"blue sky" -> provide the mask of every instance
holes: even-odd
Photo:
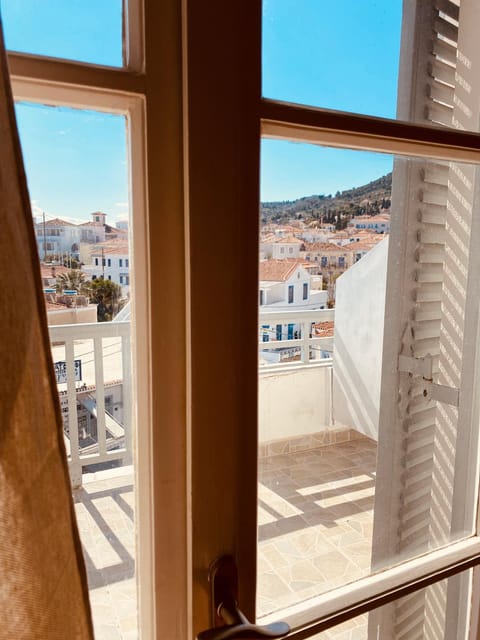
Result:
[[[394,118],[396,110],[402,0],[263,0],[263,52],[262,71],[263,93],[264,97],[331,109]],[[285,200],[313,194],[327,194],[363,184],[392,170],[392,159],[389,155],[356,153],[346,150],[328,150],[317,147],[277,141],[264,140],[262,144],[261,200]]]
[[[126,219],[128,214],[128,180],[125,117],[97,112],[19,103],[16,108],[17,119],[33,212],[37,216],[45,212],[47,216],[59,217],[72,221],[88,219],[91,212],[101,210],[108,214],[107,222],[113,223]]]
[[[263,94],[267,97],[310,105],[387,117],[395,117],[402,0],[264,0],[263,19]],[[122,117],[68,109],[21,105],[16,109],[29,186],[34,212],[71,219],[86,219],[93,210],[105,210],[111,222],[125,217],[128,208],[125,122]],[[121,0],[0,0],[7,48],[113,66],[122,65],[121,29]],[[327,194],[363,184],[391,170],[392,157],[268,140],[262,142],[261,175],[261,200],[285,200],[313,194]]]

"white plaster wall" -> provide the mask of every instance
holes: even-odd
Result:
[[[328,365],[313,366],[280,372],[264,373],[260,371],[259,382],[259,439],[260,443],[319,432],[331,425],[331,380],[332,366]]]
[[[377,440],[384,324],[388,236],[358,262],[336,280],[335,327],[333,362],[333,410],[335,422],[347,425]]]
[[[53,326],[58,325],[85,323],[90,323],[97,322],[97,305],[87,305],[89,306],[61,310],[57,311],[47,311],[48,324]]]

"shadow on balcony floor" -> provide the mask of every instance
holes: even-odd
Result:
[[[135,570],[134,495],[131,469],[118,469],[100,474],[101,480],[88,481],[88,476],[83,477],[87,480],[81,488],[73,492],[78,525],[82,542],[88,577],[90,597],[94,622],[96,640],[138,640]]]
[[[273,456],[260,460],[259,485],[258,611],[261,616],[314,596],[366,574],[369,570],[375,481],[376,445],[369,438],[362,438],[302,452]],[[138,640],[135,568],[134,492],[131,472],[125,469],[114,469],[95,476],[74,493],[75,507],[87,568],[96,640]],[[319,640],[363,640],[366,636],[366,617],[362,616],[318,636]]]
[[[365,575],[369,572],[373,521],[376,457],[376,443],[364,436],[357,439],[296,453],[273,456],[259,460],[259,529],[257,610],[261,616],[315,596]],[[354,638],[359,640],[366,636],[366,617],[351,622],[344,628],[322,634],[318,638]]]

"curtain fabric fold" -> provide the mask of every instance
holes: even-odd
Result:
[[[63,439],[63,428],[53,371],[32,217],[16,127],[3,38],[0,25],[0,375],[0,639],[91,640],[93,635],[84,563],[74,513]],[[52,174],[52,189],[56,177]]]

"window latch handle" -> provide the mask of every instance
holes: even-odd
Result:
[[[286,636],[291,629],[286,622],[278,622],[265,625],[257,625],[249,622],[245,615],[240,610],[236,599],[237,593],[238,578],[237,567],[232,556],[223,556],[214,562],[210,569],[210,580],[212,604],[212,616],[215,626],[197,634],[197,640],[229,640],[239,638],[257,639],[270,638],[281,638]]]

